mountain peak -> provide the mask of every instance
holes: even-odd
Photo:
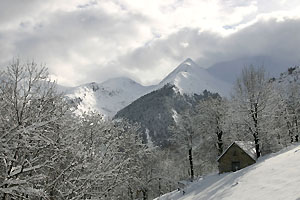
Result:
[[[181,64],[192,65],[196,63],[190,58],[186,58]]]
[[[197,65],[191,58],[187,58],[164,79],[159,83],[160,87],[168,83],[175,85],[180,92],[180,93],[195,94],[193,93],[201,94],[205,89],[213,92],[217,92],[222,95],[227,94],[230,87],[229,85],[217,79],[210,74],[203,68]]]
[[[201,68],[190,58],[188,58],[186,59],[173,71],[177,73],[181,71],[187,71],[189,68],[194,67]]]
[[[160,82],[160,85],[165,85],[167,83],[173,83],[175,78],[182,72],[186,72],[191,70],[190,68],[198,67],[198,66],[191,58],[187,58],[180,64],[166,77]]]

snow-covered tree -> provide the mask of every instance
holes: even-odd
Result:
[[[212,134],[215,141],[215,145],[216,145],[218,151],[218,155],[222,155],[223,149],[224,144],[223,139],[225,131],[225,127],[227,108],[227,102],[219,96],[215,97],[209,96],[209,97],[200,101],[196,107],[196,111],[197,113],[196,120],[198,121],[198,125],[202,126],[202,129],[208,134]]]
[[[128,197],[127,188],[127,181],[131,179],[140,168],[139,162],[143,159],[145,148],[139,135],[139,129],[136,125],[132,125],[125,121],[115,121],[103,120],[100,115],[91,113],[80,118],[77,124],[77,129],[71,145],[72,150],[69,156],[70,162],[69,166],[63,172],[58,181],[59,185],[57,185],[55,199],[84,199],[88,198],[97,199],[125,199]]]
[[[145,147],[142,143],[138,126],[132,125],[125,121],[104,121],[100,115],[94,114],[75,116],[63,95],[58,93],[55,88],[55,84],[49,80],[46,68],[33,62],[22,64],[19,60],[15,60],[8,67],[6,71],[1,72],[0,97],[0,177],[0,198],[5,199],[83,199],[89,198],[100,199],[123,199],[125,187],[127,192],[127,181],[136,176],[135,172],[140,171],[145,154]]]
[[[58,167],[57,165],[64,155],[62,152],[67,148],[64,142],[67,132],[68,123],[69,117],[69,108],[63,99],[62,95],[56,92],[55,88],[55,84],[48,80],[47,68],[39,66],[34,62],[30,62],[23,64],[18,60],[14,60],[1,74],[0,81],[0,138],[1,142],[0,147],[0,192],[3,199],[29,198],[46,197],[48,188],[45,187],[50,171]]]
[[[194,109],[191,108],[180,114],[177,118],[176,125],[169,128],[173,132],[173,135],[171,141],[179,150],[178,153],[180,152],[184,155],[183,156],[188,158],[188,164],[187,164],[189,169],[188,173],[190,177],[190,180],[193,181],[195,176],[195,171],[194,167],[195,163],[194,157],[195,149],[199,149],[199,147],[203,146],[207,138],[204,138],[207,136],[205,131],[201,125],[199,123],[196,118],[197,114]],[[181,159],[181,162],[186,163],[182,161]]]
[[[300,106],[300,92],[299,79],[297,71],[295,71],[295,76],[293,73],[293,71],[297,69],[298,68],[289,68],[289,75],[293,75],[291,80],[286,81],[278,83],[277,84],[277,90],[282,102],[281,101],[280,112],[281,110],[280,115],[278,119],[283,121],[285,124],[282,125],[286,130],[289,142],[298,142],[299,140],[299,132]],[[284,137],[287,135],[281,135]]]
[[[193,150],[195,143],[195,141],[199,134],[195,130],[193,126],[192,127],[193,122],[193,118],[190,117],[190,113],[188,113],[189,111],[186,112],[179,117],[175,127],[171,127],[171,130],[174,131],[173,137],[172,139],[177,145],[181,146],[181,147],[183,151],[188,153],[189,167],[190,180],[193,181],[194,179],[194,169]]]
[[[241,76],[238,78],[234,88],[231,105],[232,105],[233,109],[230,109],[233,111],[232,115],[237,115],[234,117],[237,121],[236,122],[242,132],[246,134],[250,134],[255,144],[255,146],[257,157],[260,157],[261,153],[261,146],[259,145],[264,145],[266,147],[272,144],[267,144],[275,137],[272,133],[272,128],[275,126],[271,124],[274,118],[276,109],[278,106],[278,99],[275,97],[278,96],[274,90],[272,82],[268,79],[263,68],[262,67],[256,68],[251,66],[243,69]]]

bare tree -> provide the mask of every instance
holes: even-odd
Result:
[[[84,198],[115,199],[121,198],[125,200],[128,196],[127,189],[128,181],[134,179],[137,173],[142,170],[141,165],[146,154],[146,146],[142,142],[139,131],[139,126],[130,124],[126,121],[114,121],[104,120],[97,114],[90,114],[83,117],[79,123],[79,127],[76,134],[75,142],[72,146],[74,150],[73,153],[76,159],[76,164],[69,170],[65,174],[61,181],[65,186],[60,188],[64,195],[64,199],[80,199]]]
[[[274,109],[278,106],[275,98],[276,94],[274,92],[272,84],[266,76],[264,69],[262,67],[256,68],[251,66],[243,69],[241,76],[237,80],[232,97],[232,103],[234,114],[239,115],[235,118],[239,121],[237,122],[241,127],[245,128],[247,133],[251,134],[255,144],[256,153],[257,157],[261,157],[261,149],[260,145],[262,144],[261,138],[266,137],[270,130],[267,130],[267,124],[272,118],[274,114]]]
[[[299,140],[299,128],[300,106],[300,92],[299,84],[296,82],[300,79],[296,76],[293,81],[289,81],[286,85],[285,83],[277,84],[278,95],[279,95],[281,99],[280,112],[278,115],[278,120],[281,120],[285,122],[285,124],[281,126],[286,129],[287,135],[289,139],[289,143],[296,142],[300,141]],[[282,138],[286,136],[281,134]],[[294,68],[289,68],[289,72],[290,70],[291,69],[296,69]]]
[[[58,144],[65,138],[63,131],[66,124],[65,117],[69,111],[68,106],[64,103],[63,96],[55,91],[55,84],[48,79],[47,69],[43,66],[39,66],[34,62],[30,62],[23,64],[18,60],[14,60],[1,74],[0,81],[0,111],[1,115],[0,120],[0,137],[1,141],[0,150],[0,190],[2,194],[2,199],[6,199],[43,197],[47,196],[46,191],[42,184],[46,180],[49,170],[53,169],[61,157],[61,151],[64,144]]]
[[[194,151],[192,151],[204,142],[204,135],[201,129],[202,127],[197,124],[196,117],[195,119],[196,113],[191,109],[187,109],[187,110],[180,115],[179,115],[175,126],[170,127],[170,129],[173,133],[172,139],[171,139],[173,144],[177,145],[180,149],[180,151],[186,152],[183,154],[188,156],[188,160],[189,170],[190,180],[193,181],[195,173],[194,172],[194,156],[193,158]]]
[[[226,101],[219,96],[215,97],[209,97],[206,99],[199,101],[198,105],[196,106],[196,110],[197,114],[196,119],[198,122],[197,124],[202,126],[202,128],[207,134],[214,133],[215,135],[214,139],[215,141],[216,147],[218,151],[218,155],[222,155],[223,149],[224,144],[223,139],[225,131],[225,125],[227,109],[227,105]]]

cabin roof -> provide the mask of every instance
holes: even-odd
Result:
[[[218,158],[217,161],[219,161],[221,157],[223,157],[224,154],[235,144],[237,145],[246,153],[254,160],[256,160],[256,152],[254,142],[248,141],[235,141],[224,151],[223,152]]]

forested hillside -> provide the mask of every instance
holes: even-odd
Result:
[[[175,85],[167,84],[162,88],[145,95],[132,103],[117,113],[114,118],[116,119],[123,118],[127,119],[132,122],[141,124],[144,133],[143,137],[144,137],[145,142],[150,142],[157,146],[161,146],[162,147],[170,145],[170,137],[172,137],[173,133],[170,129],[171,126],[175,126],[179,116],[181,112],[182,113],[186,110],[193,109],[197,102],[210,96],[218,96],[218,94],[211,94],[210,92],[204,91],[204,93],[200,95],[195,94],[193,95],[181,95]]]

